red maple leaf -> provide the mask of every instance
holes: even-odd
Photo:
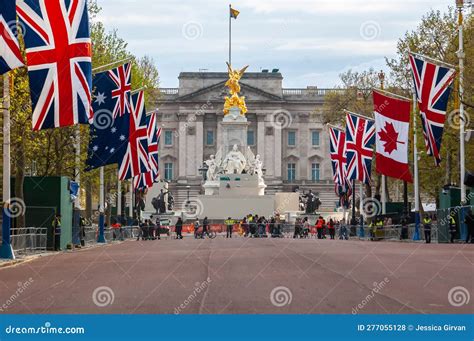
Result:
[[[397,143],[404,144],[405,142],[398,141],[399,134],[395,129],[392,123],[386,121],[384,129],[382,129],[379,133],[380,140],[384,142],[384,149],[386,153],[390,154],[395,150],[397,150]]]

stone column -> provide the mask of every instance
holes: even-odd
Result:
[[[282,139],[283,133],[282,135],[282,130],[278,128],[274,128],[274,175],[277,180],[281,180],[282,174],[282,147],[283,143]]]
[[[257,114],[257,154],[259,154],[260,155],[263,162],[265,165],[265,115],[261,114]]]
[[[187,144],[187,131],[186,133],[187,125],[187,115],[183,114],[178,114],[179,125],[178,126],[178,130],[176,134],[178,142],[178,174],[179,178],[185,178],[186,176]]]
[[[197,116],[196,119],[196,154],[194,159],[195,161],[195,170],[196,174],[199,178],[200,174],[198,170],[203,164],[204,144],[204,117],[202,116]]]

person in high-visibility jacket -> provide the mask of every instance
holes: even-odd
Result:
[[[430,217],[427,214],[423,219],[423,223],[425,238],[425,240],[427,244],[431,242],[431,225],[432,221]]]
[[[232,233],[234,224],[235,224],[234,220],[230,217],[228,217],[228,219],[223,223],[226,225],[226,229],[227,233],[226,234],[226,238],[232,238]]]
[[[456,222],[454,218],[454,210],[449,216],[449,224],[450,242],[454,244],[454,240],[457,230]]]

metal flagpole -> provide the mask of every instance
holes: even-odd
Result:
[[[382,208],[382,214],[385,215],[386,213],[386,204],[387,200],[386,191],[386,176],[382,174],[381,178],[382,196],[381,194]],[[380,73],[378,75],[381,85],[381,90],[384,91],[384,87],[385,73],[382,71],[380,71]]]
[[[464,204],[466,203],[466,187],[464,177],[465,179],[465,120],[463,99],[464,91],[464,62],[465,54],[464,56],[463,37],[463,16],[462,12],[463,8],[463,1],[457,1],[457,5],[459,14],[459,49],[458,53],[459,63],[459,91],[460,105],[459,109],[460,117],[460,175],[461,197],[461,203]]]
[[[130,219],[133,220],[133,179],[130,180],[129,190],[130,198],[129,213]]]
[[[10,85],[8,73],[6,73],[3,78],[4,89],[3,100],[3,195],[2,226],[2,243],[0,249],[0,258],[7,259],[15,259],[15,257],[11,243],[11,214],[9,206],[11,193],[10,186],[10,173],[11,175],[10,166]]]
[[[365,237],[364,228],[364,223],[363,206],[364,208],[363,200],[364,184],[362,181],[360,184],[360,193],[359,191],[360,199],[359,207],[360,211],[360,235],[359,233],[360,238],[364,238]]]
[[[104,184],[104,167],[100,167],[100,181],[99,208],[99,233],[97,242],[100,243],[106,243],[104,232],[105,218],[105,213],[104,215],[105,207]]]
[[[73,236],[73,241],[76,245],[81,243],[82,236],[80,229],[80,208],[81,210],[80,203],[80,159],[81,147],[80,142],[81,144],[80,133],[80,128],[78,125],[75,129],[75,169],[74,173],[75,177],[75,181],[78,187],[78,192],[75,199],[74,203],[73,218],[73,228],[75,232]]]
[[[122,195],[121,182],[119,178],[117,181],[117,216],[120,224],[122,224]]]
[[[232,6],[233,5],[229,4],[229,10],[228,14],[229,18],[229,65],[232,65],[231,54],[231,43],[232,39],[231,28],[232,19],[231,12]]]
[[[415,218],[415,230],[413,238],[414,241],[420,240],[420,230],[419,232],[420,224],[420,216],[419,211],[420,213],[419,200],[419,177],[418,162],[417,139],[417,123],[416,119],[417,111],[417,100],[416,91],[417,90],[413,89],[413,121],[414,145],[413,149],[414,165],[414,184]]]

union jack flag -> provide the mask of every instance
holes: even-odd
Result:
[[[25,28],[24,36],[30,83],[30,89],[33,112],[33,130],[38,130],[56,127],[64,127],[82,123],[89,123],[93,116],[91,104],[92,73],[91,64],[91,44],[87,4],[87,0],[17,0],[17,9],[20,21]]]
[[[112,90],[112,98],[117,99],[113,113],[113,117],[122,116],[126,113],[131,111],[130,101],[131,81],[131,63],[127,63],[123,65],[109,71],[109,75],[115,84],[117,89]]]
[[[24,65],[18,41],[16,35],[18,31],[16,17],[16,9],[15,0],[3,0],[0,9],[0,75]]]
[[[140,189],[154,186],[152,185],[159,180],[159,142],[161,135],[161,128],[158,128],[157,123],[156,113],[153,113],[147,117],[148,150],[148,159],[150,167],[150,171],[139,175],[134,178],[134,183],[135,189]]]
[[[373,152],[373,146],[375,143],[375,125],[374,121],[366,119],[355,114],[351,113],[347,113],[346,116],[346,145],[345,143],[347,162],[347,179],[350,180],[355,179],[367,184],[371,184],[371,168]]]
[[[347,161],[345,147],[345,132],[337,128],[333,127],[329,127],[330,143],[330,153],[332,165],[333,174],[333,178],[335,185],[335,193],[339,196],[350,195],[351,191],[351,183],[347,179],[346,169]]]
[[[451,85],[455,77],[455,70],[429,62],[425,57],[410,53],[409,57],[414,80],[416,94],[421,117],[427,154],[435,158],[435,163],[438,167],[441,162],[441,158],[440,151],[448,101],[451,90]]]
[[[146,116],[144,92],[140,91],[135,94],[131,95],[131,106],[128,144],[124,156],[119,165],[119,179],[124,180],[132,178],[146,172],[150,171],[150,168],[148,160],[148,139],[146,121]]]

